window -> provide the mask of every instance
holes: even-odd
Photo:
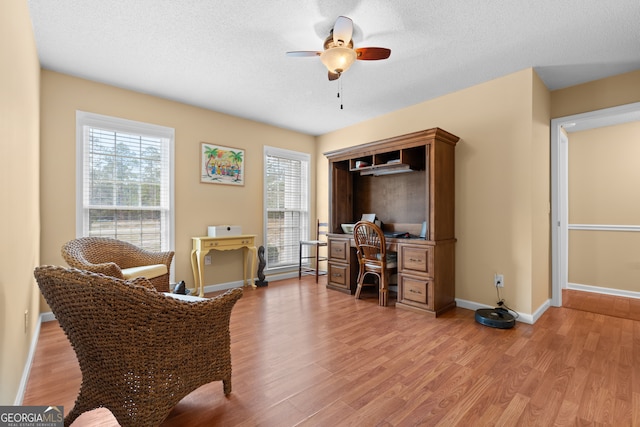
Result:
[[[308,154],[270,147],[265,147],[265,173],[264,186],[266,253],[266,269],[297,267],[299,262],[299,240],[309,238],[309,194],[310,178],[309,166],[310,158]]]
[[[94,236],[111,237],[126,241],[151,251],[165,251],[174,249],[173,196],[173,157],[174,129],[122,119],[77,111],[76,116],[77,148],[77,209],[76,236]]]

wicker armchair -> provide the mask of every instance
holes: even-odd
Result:
[[[127,242],[111,238],[99,237],[84,237],[69,241],[62,246],[61,252],[64,259],[71,267],[103,274],[121,279],[132,279],[136,277],[146,277],[157,290],[163,292],[169,292],[169,275],[171,263],[174,255],[174,251],[162,252],[155,252],[147,251]]]
[[[225,395],[231,393],[230,317],[233,306],[242,295],[242,289],[237,288],[210,299],[183,297],[194,301],[181,300],[141,285],[148,285],[147,279],[141,278],[128,281],[80,270],[49,266],[35,268],[34,273],[41,291],[75,350],[82,374],[82,383],[75,405],[65,418],[65,426],[69,425],[82,413],[100,407],[108,408],[122,426],[156,426],[164,420],[175,405],[185,396],[197,388],[213,381],[222,381]]]

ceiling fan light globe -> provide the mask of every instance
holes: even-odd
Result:
[[[344,47],[333,47],[322,52],[320,59],[330,72],[340,74],[348,70],[355,60],[357,56],[356,52],[352,49]]]

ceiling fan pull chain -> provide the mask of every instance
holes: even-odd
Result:
[[[339,80],[339,90],[337,96],[339,99],[340,97],[340,108],[341,110],[343,109],[343,105],[342,98],[343,100],[342,93],[342,80]]]

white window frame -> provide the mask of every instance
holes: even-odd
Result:
[[[168,183],[169,191],[167,227],[162,231],[162,251],[175,250],[175,223],[174,194],[175,186],[174,179],[175,159],[174,146],[175,130],[172,128],[87,112],[81,111],[76,111],[76,237],[83,237],[88,229],[88,211],[85,206],[85,187],[84,166],[89,154],[85,151],[85,130],[91,127],[152,137],[161,138],[167,141],[168,159],[169,164]],[[174,274],[172,268],[170,281]]]
[[[263,158],[264,164],[264,193],[263,197],[264,209],[263,208],[264,216],[263,221],[264,233],[265,258],[267,262],[265,270],[271,272],[293,270],[298,268],[299,256],[298,250],[299,245],[296,246],[296,256],[290,264],[274,267],[270,266],[268,260],[268,253],[269,249],[268,244],[269,239],[268,230],[268,221],[270,208],[268,206],[268,200],[267,157],[278,157],[291,160],[297,160],[306,163],[306,177],[302,177],[307,181],[303,183],[305,200],[302,203],[302,214],[300,220],[300,240],[305,240],[309,238],[310,228],[310,201],[311,179],[311,154],[274,147],[264,146],[264,154]]]

